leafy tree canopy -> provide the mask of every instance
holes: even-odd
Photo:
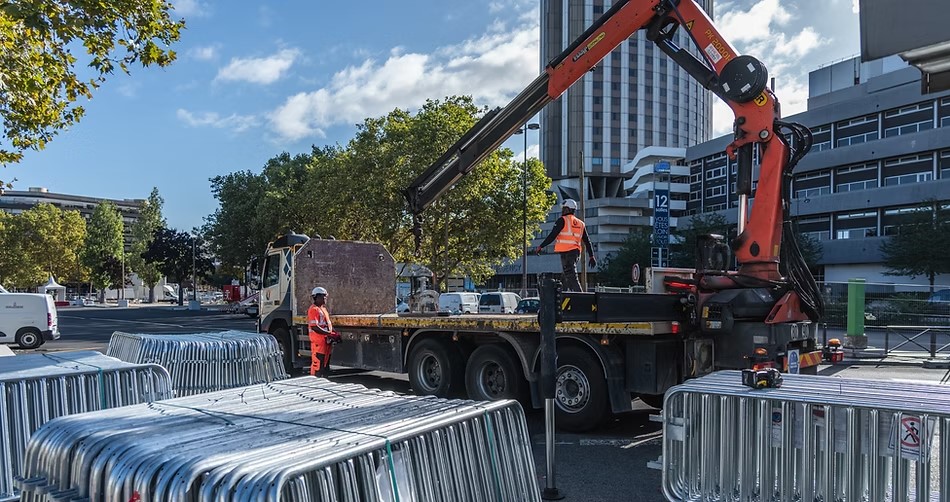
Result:
[[[609,255],[600,264],[598,270],[599,283],[605,286],[624,287],[633,285],[631,272],[634,264],[639,264],[643,273],[651,264],[651,238],[652,230],[648,227],[636,227],[630,232],[618,251]]]
[[[214,270],[214,264],[208,252],[208,248],[204,240],[189,233],[166,228],[159,228],[156,232],[152,241],[142,257],[147,261],[156,264],[161,272],[171,280],[179,283],[179,304],[182,303],[184,289],[181,285],[191,282],[192,273],[201,278],[210,277]]]
[[[17,0],[0,4],[0,98],[0,111],[4,124],[4,136],[0,144],[0,166],[19,161],[26,149],[41,150],[57,132],[79,121],[84,113],[82,107],[74,104],[80,97],[91,98],[93,92],[116,67],[127,73],[131,64],[166,66],[177,57],[168,47],[178,40],[184,21],[172,21],[169,12],[172,4],[165,0],[121,0],[99,1],[73,0]],[[75,66],[85,62],[88,68],[81,77]],[[75,54],[80,48],[85,51],[85,60],[81,62]]]
[[[15,259],[4,274],[4,280],[16,287],[29,288],[46,282],[51,275],[60,282],[77,281],[85,280],[86,272],[81,265],[79,251],[83,248],[86,237],[86,222],[77,211],[64,211],[48,203],[42,203],[13,217],[7,217],[0,247],[5,248],[0,254]]]
[[[356,136],[344,147],[315,148],[308,156],[280,155],[269,161],[259,176],[246,171],[212,179],[212,189],[221,206],[208,220],[207,230],[223,263],[229,264],[258,254],[272,237],[289,230],[338,239],[374,241],[384,244],[398,261],[422,263],[436,273],[440,282],[450,275],[469,275],[477,282],[493,274],[493,267],[507,257],[520,257],[526,248],[522,231],[522,162],[514,160],[510,149],[498,149],[429,208],[421,218],[424,232],[421,257],[413,254],[412,219],[402,192],[410,182],[453,145],[486,111],[475,106],[470,97],[452,97],[442,101],[429,100],[416,115],[397,109],[383,117],[369,118],[359,125]],[[536,232],[554,201],[547,191],[550,182],[540,162],[533,160],[527,163],[527,219],[530,233]]]
[[[157,188],[153,188],[149,197],[145,202],[136,221],[132,226],[130,249],[128,256],[128,265],[142,280],[149,288],[149,301],[154,302],[154,286],[162,279],[162,274],[156,263],[146,261],[142,255],[148,248],[154,238],[155,232],[159,229],[165,227],[165,220],[162,214],[164,200],[160,195]]]
[[[90,278],[94,285],[101,287],[111,287],[122,280],[115,276],[112,262],[123,260],[124,248],[124,224],[121,214],[115,204],[110,201],[103,201],[96,208],[89,219],[87,226],[87,238],[81,254],[82,264],[89,269]]]
[[[936,275],[950,273],[950,254],[945,251],[950,248],[950,203],[946,201],[928,200],[919,205],[915,211],[903,215],[903,219],[897,227],[897,235],[889,235],[881,245],[887,275],[898,275],[914,277],[921,276],[927,277],[933,293]]]
[[[672,233],[677,244],[672,246],[671,259],[672,266],[677,267],[692,268],[696,266],[696,253],[699,237],[703,235],[714,234],[722,235],[728,239],[730,230],[735,225],[730,225],[722,214],[715,213],[693,215],[688,221],[686,225],[677,227]]]

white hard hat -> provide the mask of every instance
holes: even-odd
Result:
[[[322,295],[326,295],[328,294],[326,289],[322,287],[315,287],[312,291],[311,296]]]
[[[562,204],[562,207],[564,207],[568,208],[572,210],[576,210],[577,208],[577,204],[575,200],[571,199],[565,199]]]

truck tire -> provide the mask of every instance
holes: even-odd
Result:
[[[469,399],[486,401],[506,399],[524,400],[527,388],[527,383],[523,375],[520,364],[514,355],[501,345],[483,345],[475,350],[469,358],[465,372],[465,384]]]
[[[30,350],[40,347],[44,341],[42,335],[38,329],[34,328],[23,328],[16,333],[15,341],[20,348]]]
[[[283,363],[286,371],[291,377],[302,374],[301,371],[294,367],[293,359],[293,355],[291,352],[291,343],[289,330],[285,327],[281,326],[274,329],[271,334],[275,337],[280,348],[283,354]]]
[[[596,357],[588,350],[574,346],[568,346],[558,350],[558,366],[556,376],[555,399],[558,426],[568,431],[581,432],[595,428],[611,417],[608,399],[608,395],[604,371]]]
[[[414,393],[421,395],[432,395],[440,397],[453,397],[462,385],[464,364],[460,354],[437,339],[430,338],[419,341],[412,349],[408,361],[409,380]]]

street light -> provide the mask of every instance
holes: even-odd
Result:
[[[529,123],[514,133],[524,135],[524,159],[522,173],[522,179],[523,239],[522,272],[522,283],[521,296],[526,296],[527,290],[527,190],[527,130],[538,130],[541,126],[537,123]]]

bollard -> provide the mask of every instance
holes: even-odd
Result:
[[[541,394],[545,401],[545,421],[546,483],[541,495],[544,500],[558,500],[565,497],[557,488],[555,481],[555,449],[554,444],[556,375],[557,371],[555,331],[557,306],[559,299],[560,284],[549,274],[542,274],[541,278],[539,320],[541,340],[541,353],[540,382]]]

